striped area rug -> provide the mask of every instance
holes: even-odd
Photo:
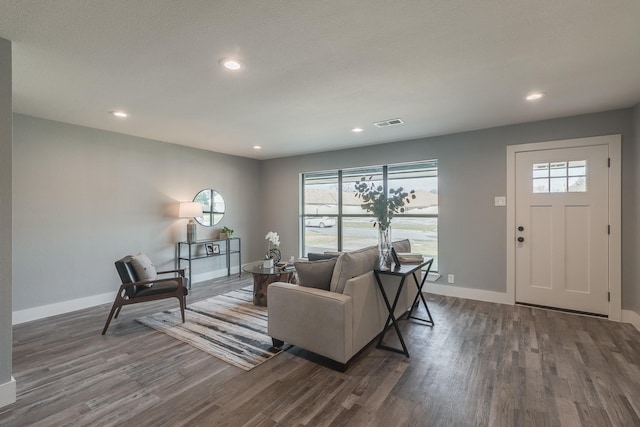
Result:
[[[186,322],[182,324],[179,307],[177,308],[136,319],[139,323],[155,329],[204,351],[230,364],[249,371],[283,350],[272,347],[272,339],[267,334],[267,308],[253,305],[252,300],[253,287],[249,286],[244,288],[191,304],[188,303],[185,313]]]

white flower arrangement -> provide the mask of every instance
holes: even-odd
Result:
[[[269,241],[267,251],[265,255],[265,259],[270,260],[269,267],[273,267],[273,263],[279,262],[281,258],[281,254],[279,249],[277,249],[280,243],[279,235],[275,232],[270,231],[266,234],[265,239]]]
[[[278,234],[279,233],[270,231],[266,234],[265,239],[269,241],[269,249],[271,249],[271,244],[275,247],[279,246],[280,243],[280,239]]]

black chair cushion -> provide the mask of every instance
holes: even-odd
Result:
[[[131,261],[134,256],[128,255],[120,259],[115,262],[115,265],[121,280],[123,284],[125,284],[139,281],[134,269]]]
[[[138,277],[134,269],[131,261],[133,257],[132,255],[128,255],[115,262],[116,268],[121,280],[122,284],[134,283],[139,281]],[[136,293],[139,287],[138,286],[134,286],[126,289],[126,294],[129,298],[133,297]]]
[[[138,291],[134,294],[133,299],[147,296],[156,295],[175,292],[178,286],[177,282],[156,283],[151,287],[137,286]],[[185,295],[187,295],[187,290],[185,287]]]

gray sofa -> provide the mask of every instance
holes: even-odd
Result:
[[[377,247],[370,247],[340,254],[337,259],[296,264],[300,285],[278,282],[269,285],[268,322],[268,332],[275,342],[281,341],[300,347],[328,358],[346,366],[347,362],[363,348],[380,334],[389,314],[372,272],[377,265]],[[417,288],[412,278],[405,283],[395,314],[397,318],[407,312],[417,293]],[[387,295],[394,295],[399,282],[398,277],[382,276]],[[397,252],[410,252],[411,248],[408,240],[393,243]]]

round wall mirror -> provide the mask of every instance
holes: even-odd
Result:
[[[200,202],[203,206],[203,216],[194,218],[198,223],[204,226],[214,226],[222,220],[225,212],[225,203],[222,196],[216,191],[212,189],[204,189],[197,194],[193,200],[195,202]]]

